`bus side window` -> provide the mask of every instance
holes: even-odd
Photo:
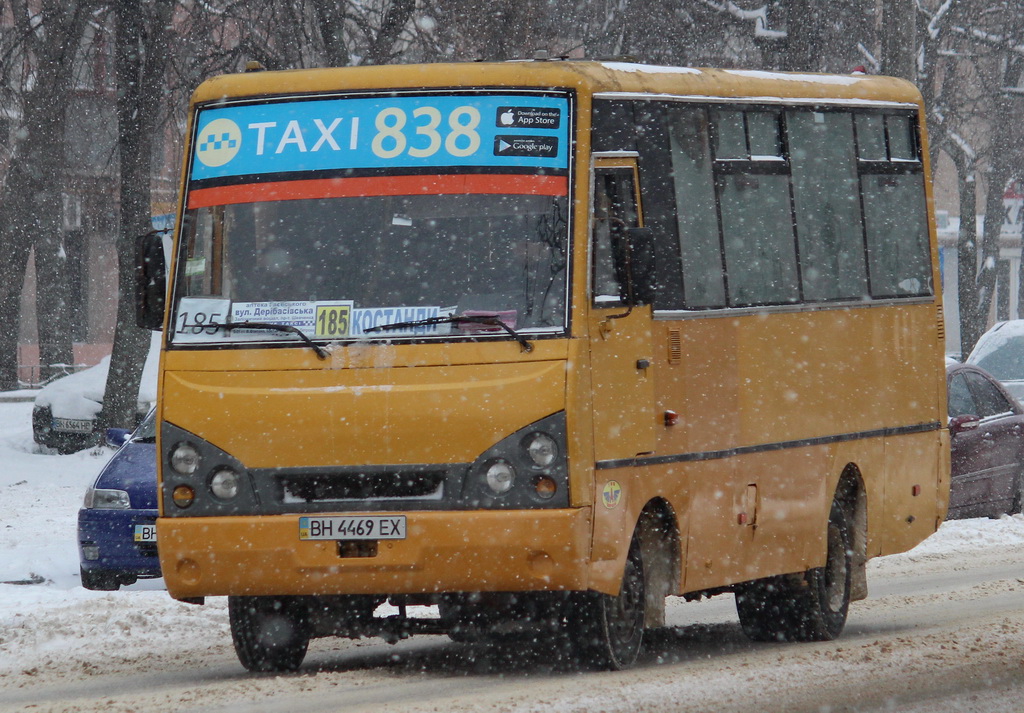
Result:
[[[672,107],[669,112],[669,132],[671,152],[671,163],[677,211],[676,215],[683,271],[684,304],[688,308],[724,307],[726,303],[721,243],[709,145],[707,112],[703,107]]]
[[[599,306],[620,305],[624,299],[625,277],[622,273],[624,262],[622,258],[627,228],[638,227],[633,171],[629,168],[601,169],[595,172],[594,189],[594,209],[592,251],[592,286],[594,303]]]
[[[772,304],[787,304],[800,302],[796,243],[791,208],[789,166],[782,152],[779,112],[714,108],[710,112],[715,164],[715,186],[720,212],[729,305],[736,307]]]
[[[852,116],[849,111],[817,111],[802,109],[786,112],[792,171],[792,185],[800,258],[803,295],[806,301],[821,301],[839,299],[861,299],[868,293],[866,260]]]
[[[934,294],[931,279],[931,258],[926,213],[925,182],[918,142],[910,114],[862,114],[856,116],[855,125],[859,159],[860,189],[864,210],[868,274],[871,296],[878,299],[906,296],[921,296]]]

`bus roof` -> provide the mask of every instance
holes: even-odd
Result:
[[[439,87],[504,87],[527,86],[574,89],[583,94],[634,96],[660,95],[687,98],[712,97],[752,101],[787,102],[826,100],[830,103],[896,103],[923,106],[920,93],[913,84],[897,78],[856,74],[787,73],[753,70],[668,67],[621,62],[556,61],[528,61],[419,64],[352,67],[275,71],[257,71],[217,76],[197,87],[192,101],[198,103],[247,97],[262,97],[357,90],[408,89]]]

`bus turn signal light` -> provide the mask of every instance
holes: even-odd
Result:
[[[172,494],[172,498],[175,504],[181,508],[186,508],[190,506],[194,500],[195,496],[195,492],[190,486],[184,485],[180,485],[175,487]]]
[[[547,476],[539,476],[534,483],[535,490],[538,496],[545,499],[549,499],[555,495],[557,488],[556,482],[551,478]]]

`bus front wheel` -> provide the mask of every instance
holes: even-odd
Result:
[[[619,594],[614,596],[593,592],[578,592],[573,604],[572,629],[570,635],[578,656],[585,665],[603,669],[621,670],[632,666],[639,654],[642,643],[645,613],[645,586],[644,565],[638,540],[634,538],[629,551]]]
[[[849,517],[840,502],[833,502],[828,523],[826,564],[822,567],[814,568],[800,575],[784,575],[748,583],[736,592],[736,606],[743,632],[751,639],[757,641],[827,641],[838,637],[845,625],[851,593],[852,559],[852,541]]]
[[[310,638],[310,628],[308,607],[302,599],[295,597],[253,596],[230,596],[228,603],[230,627],[235,650],[241,664],[249,671],[260,672],[294,671],[300,666],[305,656]]]

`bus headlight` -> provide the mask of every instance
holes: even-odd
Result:
[[[515,470],[509,462],[502,460],[496,460],[490,464],[485,473],[485,480],[490,489],[496,494],[500,495],[509,491],[515,483]]]
[[[486,509],[556,508],[569,506],[569,483],[565,411],[560,411],[525,426],[501,439],[485,450],[470,465],[460,499],[468,507]]]
[[[195,473],[199,466],[200,458],[198,450],[193,446],[186,442],[175,444],[170,454],[169,462],[172,469],[180,475],[191,475]]]
[[[222,500],[232,500],[239,494],[240,484],[240,477],[235,471],[227,468],[223,468],[216,471],[213,475],[210,481],[210,489],[214,496]]]
[[[527,437],[524,446],[530,458],[536,466],[543,468],[550,466],[555,460],[558,454],[558,448],[557,444],[553,438],[547,434],[542,432],[536,432]]]

